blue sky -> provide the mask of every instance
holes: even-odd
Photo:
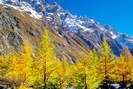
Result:
[[[131,35],[133,36],[133,0],[56,0],[56,2],[57,2],[65,9],[71,12],[72,14],[80,16],[87,16],[96,20],[103,24],[107,24],[110,25],[116,29],[116,31],[124,33],[128,33],[126,34]]]

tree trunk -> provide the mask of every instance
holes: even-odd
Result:
[[[105,57],[105,63],[104,68],[105,66],[105,70],[104,73],[105,71],[104,76],[105,84],[104,82],[105,89],[108,89],[108,81],[107,70],[107,66],[108,68],[107,63],[107,59]]]
[[[126,88],[125,76],[123,73],[122,78],[122,87],[125,88]]]
[[[43,68],[44,68],[44,89],[48,88],[47,87],[46,82],[46,61]]]
[[[86,74],[84,75],[85,81],[85,89],[88,89],[87,84]]]

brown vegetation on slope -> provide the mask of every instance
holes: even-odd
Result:
[[[57,50],[56,49],[56,53],[57,57],[61,59],[63,54],[65,56],[71,61],[69,62],[74,62],[74,60],[79,58],[80,56],[80,54],[86,54],[88,50],[85,46],[84,48],[84,44],[81,44],[82,42],[79,37],[78,37],[73,34],[71,34],[65,31],[61,28],[57,31],[54,30],[54,28],[46,26],[45,21],[38,20],[31,17],[25,13],[21,13],[11,8],[6,7],[1,5],[0,8],[0,15],[2,20],[3,18],[3,23],[1,19],[0,22],[0,36],[3,38],[1,43],[0,44],[1,45],[2,45],[1,49],[5,51],[1,51],[1,54],[4,54],[15,49],[16,50],[17,48],[17,51],[22,44],[23,46],[23,41],[28,39],[33,46],[34,50],[35,49],[39,46],[38,44],[42,33],[44,29],[48,28],[49,29],[49,33],[50,37],[55,45]],[[59,32],[60,31],[64,34],[59,34]],[[6,47],[4,48],[3,49],[3,44]],[[6,39],[9,38],[8,40]],[[4,15],[4,19],[3,17]]]

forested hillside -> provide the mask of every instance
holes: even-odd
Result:
[[[128,87],[132,86],[133,76],[133,68],[132,70],[133,64],[133,58],[128,49],[126,47],[123,51],[123,54],[119,57],[115,57],[112,53],[110,48],[108,44],[105,39],[101,46],[99,51],[93,50],[88,52],[87,55],[80,55],[79,60],[77,60],[74,64],[70,64],[65,56],[63,57],[63,61],[59,59],[56,58],[55,53],[55,47],[51,41],[48,35],[48,30],[44,30],[44,32],[39,43],[39,48],[38,48],[36,53],[33,52],[33,49],[28,40],[24,40],[24,45],[21,52],[13,53],[11,53],[5,56],[0,56],[0,82],[5,82],[10,88],[17,89],[64,89],[68,87],[72,87],[78,89],[95,89],[99,87],[102,87],[103,89],[107,88],[109,89],[109,85],[107,84],[117,83],[121,84],[122,87]]]

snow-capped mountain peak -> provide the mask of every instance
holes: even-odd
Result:
[[[113,50],[114,53],[119,55],[123,48],[127,47],[133,51],[133,37],[127,36],[124,34],[119,33],[115,31],[115,29],[108,25],[105,25],[101,24],[93,19],[87,17],[79,16],[72,15],[71,13],[65,10],[60,6],[56,3],[51,3],[53,4],[47,4],[46,9],[46,16],[48,19],[48,20],[50,23],[53,22],[53,26],[55,24],[61,27],[67,31],[78,35],[79,36],[85,41],[87,42],[89,46],[92,45],[92,48],[95,47],[97,48],[97,44],[100,45],[100,42],[101,44],[103,38],[106,37],[109,39],[108,42]]]
[[[0,4],[4,4],[5,5],[13,8],[22,12],[24,12],[30,14],[30,16],[31,16],[38,19],[42,18],[42,14],[41,9],[42,11],[42,5],[41,5],[43,1],[41,0],[0,0]]]
[[[53,29],[59,30],[58,29],[59,27],[66,31],[67,32],[71,33],[81,38],[87,44],[90,49],[93,48],[98,48],[98,47],[102,42],[103,38],[107,37],[108,38],[108,42],[114,53],[119,55],[123,48],[126,47],[127,47],[133,51],[133,37],[128,36],[117,32],[110,26],[109,25],[105,25],[101,24],[93,19],[86,17],[81,16],[77,16],[72,14],[68,11],[65,10],[59,5],[55,2],[51,2],[49,3],[45,2],[42,0],[0,0],[0,4],[2,4],[6,6],[11,7],[21,12],[27,13],[28,14],[33,17],[37,19],[39,19],[43,20],[44,17],[47,22],[47,25],[49,25],[56,28]]]

